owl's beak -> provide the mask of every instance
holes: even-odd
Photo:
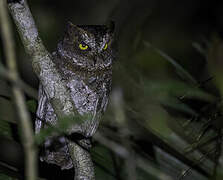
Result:
[[[103,61],[101,57],[100,59],[100,55],[97,55],[97,56],[93,58],[93,62],[95,67],[99,67],[102,63],[103,65]]]

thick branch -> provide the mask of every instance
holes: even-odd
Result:
[[[39,78],[41,83],[43,86],[47,96],[51,103],[58,118],[64,117],[65,116],[78,114],[75,109],[70,95],[65,83],[58,72],[52,60],[50,53],[47,51],[39,37],[37,29],[34,21],[28,6],[25,0],[8,0],[8,6],[10,10],[15,23],[18,29],[21,38],[25,47],[26,51],[31,57],[33,69],[36,74]],[[94,179],[94,170],[91,159],[89,153],[72,142],[69,142],[69,148],[70,154],[73,160],[73,163],[75,167],[76,180],[82,179],[89,180]],[[76,160],[80,160],[81,161],[76,163]],[[87,161],[89,163],[83,163]]]
[[[74,169],[75,167],[75,180],[94,180],[95,178],[93,162],[92,162],[90,154],[88,151],[83,149],[82,147],[75,143],[69,143],[69,151],[71,156],[72,154]]]
[[[33,180],[35,180],[37,175],[37,164],[36,160],[37,158],[37,154],[36,150],[34,146],[34,135],[32,130],[31,119],[27,110],[26,107],[24,95],[20,88],[14,84],[12,89],[17,109],[18,109],[19,117],[20,121],[19,125],[20,125],[22,130],[21,132],[22,142],[24,147],[25,155],[25,171],[26,179]],[[2,36],[4,43],[4,47],[6,58],[7,65],[9,70],[12,75],[12,79],[17,80],[18,78],[17,68],[15,55],[14,42],[12,36],[12,34],[9,17],[7,13],[7,7],[5,1],[6,0],[0,0],[0,14],[1,26]]]
[[[19,0],[21,1],[12,2],[8,4],[11,13],[15,23],[17,27],[27,53],[31,56],[30,60],[31,60],[33,67],[34,71],[39,78],[42,85],[43,85],[44,89],[47,94],[48,98],[51,102],[58,117],[62,117],[65,115],[69,115],[74,113],[74,111],[71,98],[65,84],[52,61],[50,53],[46,49],[43,44],[38,34],[37,28],[36,28],[34,20],[27,4],[25,0]]]

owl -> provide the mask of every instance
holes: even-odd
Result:
[[[78,134],[86,139],[91,137],[95,132],[98,126],[101,115],[105,112],[108,102],[109,94],[111,90],[112,70],[112,64],[115,58],[116,50],[114,43],[114,25],[107,26],[105,25],[74,25],[69,22],[63,38],[58,44],[56,51],[52,53],[52,59],[57,69],[70,92],[74,108],[78,115],[84,116],[86,114],[90,114],[91,116],[78,126],[73,129],[71,127],[71,133]],[[69,169],[73,167],[73,165],[68,151],[67,142],[67,138],[64,136],[54,136],[47,138],[43,146],[40,160],[48,163],[55,164],[61,167],[61,169]],[[47,96],[43,86],[40,84],[39,88],[38,107],[36,114],[37,118],[35,122],[35,132],[39,133],[40,130],[49,126],[50,125],[56,125],[58,120],[53,108]],[[89,148],[86,145],[85,148]]]

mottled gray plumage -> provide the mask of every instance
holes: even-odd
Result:
[[[113,29],[104,25],[79,25],[77,26],[69,23],[64,38],[58,44],[57,50],[52,53],[53,60],[62,78],[66,83],[71,95],[75,109],[80,115],[91,114],[92,118],[88,119],[83,123],[69,129],[69,134],[78,133],[87,138],[91,137],[95,132],[98,126],[100,117],[104,112],[108,102],[108,98],[111,88],[112,64],[115,52],[113,46]],[[67,147],[67,139],[63,136],[59,137],[49,137],[44,144],[44,150],[40,160],[60,166],[63,169],[68,169],[74,166],[73,165]],[[35,124],[36,133],[49,125],[55,125],[57,122],[57,118],[44,90],[44,88],[40,83],[39,92],[39,103],[37,113],[37,118]],[[84,143],[86,141],[81,139],[80,143]]]

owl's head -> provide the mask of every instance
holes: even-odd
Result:
[[[77,67],[89,71],[102,70],[111,68],[112,62],[114,58],[115,53],[113,41],[114,41],[114,26],[110,25],[111,26],[101,25],[74,25],[69,22],[65,35],[62,41],[58,45],[57,51],[69,64],[71,63]]]

